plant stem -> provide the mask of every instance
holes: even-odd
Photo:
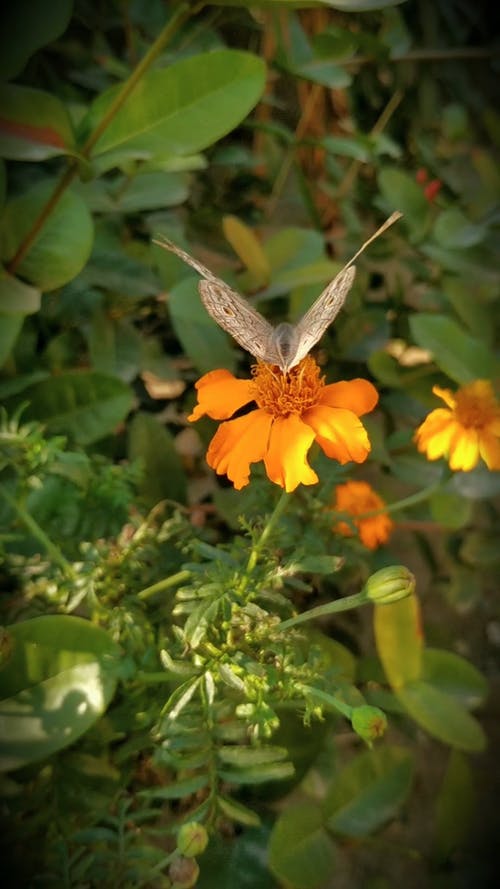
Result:
[[[142,601],[146,601],[154,596],[158,593],[185,582],[190,579],[192,573],[187,570],[182,570],[144,589],[137,593],[137,598]]]
[[[370,131],[370,136],[380,135],[387,125],[392,116],[404,97],[404,93],[400,90],[396,90],[390,98],[387,104],[382,111],[379,117]],[[355,180],[363,164],[360,160],[353,160],[347,169],[335,192],[335,196],[337,200],[342,198],[351,191]]]
[[[354,608],[364,605],[370,601],[364,590],[363,591],[341,599],[321,605],[304,612],[297,616],[281,622],[274,627],[272,631],[282,631],[307,621],[335,613],[339,613]]]
[[[350,720],[352,715],[353,707],[347,704],[329,693],[317,688],[301,684],[298,689],[305,694],[317,699],[323,703],[329,704],[331,706],[345,717]]]
[[[163,29],[148,51],[129,77],[122,85],[108,109],[92,133],[88,137],[79,154],[80,159],[89,159],[92,149],[130,95],[140,80],[167,44],[177,29],[192,14],[188,4],[183,3],[178,8]],[[12,260],[7,264],[7,269],[10,274],[14,275],[23,259],[32,246],[46,222],[66,190],[78,173],[79,163],[78,158],[71,160],[49,198],[25,236]]]
[[[252,548],[247,565],[247,575],[251,573],[254,569],[261,551],[285,509],[289,501],[289,496],[287,492],[283,491],[260,536]]]
[[[38,541],[52,558],[55,563],[60,567],[67,576],[73,579],[75,578],[75,573],[71,564],[64,556],[58,547],[54,544],[43,530],[23,506],[16,501],[5,489],[3,486],[0,486],[0,492],[8,504],[15,512],[25,526]]]

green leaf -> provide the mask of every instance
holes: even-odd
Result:
[[[186,502],[186,479],[181,460],[175,448],[174,440],[170,432],[151,414],[140,412],[135,415],[128,428],[128,453],[131,460],[141,459],[143,466],[143,473],[139,486],[140,495],[150,509],[164,498],[182,503]]]
[[[21,400],[30,402],[24,414],[26,419],[33,419],[45,423],[50,434],[65,433],[76,442],[83,445],[89,444],[113,433],[117,425],[125,418],[133,404],[133,395],[129,387],[117,379],[88,371],[63,373],[35,384],[23,390]],[[16,399],[14,406],[20,401]]]
[[[285,780],[293,776],[294,772],[294,768],[292,762],[285,762],[283,763],[263,763],[258,766],[252,767],[251,766],[239,769],[235,768],[231,769],[218,768],[218,774],[221,779],[230,783],[251,785],[264,783],[270,781],[280,781]]]
[[[153,171],[139,173],[131,178],[122,176],[113,178],[112,183],[102,179],[97,179],[79,186],[79,192],[84,198],[90,210],[99,213],[133,213],[147,210],[162,209],[180,204],[186,201],[189,193],[187,180],[184,174]]]
[[[17,314],[0,312],[0,368],[4,365],[11,353],[24,322],[25,314]]]
[[[328,87],[331,89],[339,89],[348,87],[352,81],[352,75],[341,66],[327,59],[311,57],[309,60],[297,65],[292,65],[287,68],[294,75]]]
[[[218,749],[217,754],[223,763],[233,765],[241,768],[245,768],[249,766],[257,766],[277,762],[286,758],[289,752],[284,748],[268,745],[261,747],[235,746],[223,746]]]
[[[414,765],[410,752],[400,747],[386,746],[375,750],[365,752],[357,756],[334,778],[330,789],[323,803],[324,812],[329,828],[336,832],[353,837],[366,836],[383,826],[387,821],[395,817],[409,794],[412,782]]]
[[[0,736],[0,770],[15,769],[48,756],[72,743],[86,731],[105,711],[114,693],[119,670],[120,650],[105,631],[80,618],[60,615],[33,618],[8,628],[10,652],[0,672],[0,718],[2,725]]]
[[[453,749],[450,754],[445,774],[436,801],[432,856],[434,860],[440,863],[448,863],[464,843],[466,843],[476,815],[475,808],[475,794],[474,781],[470,767],[465,757]]]
[[[271,834],[269,845],[269,867],[279,880],[297,889],[314,889],[324,884],[327,879],[334,875],[334,865],[335,847],[324,827],[321,809],[312,802],[305,801],[298,805],[289,806],[277,820]]]
[[[406,173],[395,167],[388,167],[381,171],[378,178],[378,184],[386,206],[391,210],[400,210],[403,214],[403,223],[409,231],[413,241],[419,241],[426,232],[430,219],[430,207],[426,199],[422,188]]]
[[[8,274],[4,269],[0,269],[0,311],[3,313],[17,315],[27,315],[39,311],[41,303],[41,294],[39,290],[28,285],[19,279]]]
[[[476,530],[468,533],[463,542],[460,548],[460,558],[464,562],[477,568],[493,568],[499,564],[500,560],[500,551],[498,545],[498,534],[494,531],[484,531]]]
[[[44,291],[54,290],[74,278],[84,266],[90,254],[93,238],[93,225],[92,218],[82,198],[67,189],[61,197],[48,217],[28,252],[19,264],[17,273]],[[2,219],[2,259],[7,262],[13,258],[33,224],[47,204],[54,191],[54,185],[43,181],[12,201],[6,206]]]
[[[250,809],[240,803],[228,798],[223,797],[219,795],[217,798],[217,803],[219,808],[226,817],[235,822],[250,827],[257,827],[260,823],[260,819],[258,815]]]
[[[137,375],[140,367],[142,342],[138,330],[127,320],[122,318],[114,319],[100,309],[93,313],[89,323],[86,327],[86,332],[92,369],[103,374],[116,377],[126,382],[133,380]]]
[[[169,290],[169,311],[175,333],[185,352],[198,370],[203,373],[219,367],[234,371],[236,362],[235,353],[231,347],[227,336],[208,314],[201,301],[197,286],[198,279],[190,275]]]
[[[472,504],[458,493],[448,490],[441,490],[432,495],[429,504],[432,517],[434,521],[448,529],[454,530],[462,527],[467,524],[470,519],[472,511]]]
[[[453,698],[427,682],[418,680],[396,690],[397,697],[404,706],[409,715],[430,734],[452,747],[467,752],[481,752],[486,747],[486,740],[480,724]]]
[[[202,790],[207,785],[209,778],[208,774],[202,774],[183,780],[169,782],[168,786],[160,786],[138,791],[138,796],[143,799],[158,799],[162,800],[169,799],[183,799]]]
[[[377,652],[383,665],[385,674],[392,688],[397,688],[412,680],[420,677],[422,665],[422,650],[423,644],[419,601],[416,596],[409,596],[391,604],[375,605],[373,620]]]
[[[5,4],[2,10],[2,27],[0,31],[0,80],[10,80],[21,72],[30,56],[41,47],[57,39],[66,28],[69,22],[73,6],[72,0],[52,0],[49,4],[44,0],[15,0],[17,2]]]
[[[500,493],[500,472],[490,472],[486,466],[480,463],[472,470],[468,472],[459,472],[455,473],[449,485],[463,497],[473,500],[488,499],[497,495]]]
[[[16,160],[39,161],[63,154],[72,153],[74,146],[74,137],[70,119],[65,107],[59,99],[49,93],[23,86],[7,84],[0,86],[0,155],[5,158]]]
[[[246,829],[229,838],[216,833],[211,840],[205,852],[200,857],[200,875],[197,881],[197,889],[258,889],[278,889],[278,885],[269,872],[266,861],[269,829],[266,825],[261,827]],[[225,800],[219,796],[218,801],[222,809]],[[228,818],[238,819],[228,812]],[[235,805],[231,799],[231,807]]]
[[[423,348],[431,351],[436,365],[453,380],[461,385],[477,379],[492,379],[498,369],[495,359],[484,343],[463,331],[458,324],[447,316],[419,313],[409,318],[411,332],[416,343]]]
[[[234,50],[216,50],[187,58],[164,69],[150,71],[143,77],[123,107],[119,110],[94,147],[93,155],[125,149],[129,156],[151,157],[158,154],[187,155],[196,153],[214,143],[231,131],[245,118],[262,94],[265,84],[265,66],[261,59],[248,53]],[[116,86],[96,98],[82,126],[83,138],[94,129],[109,109],[120,87]]]
[[[487,229],[485,225],[479,225],[471,223],[469,219],[457,208],[450,208],[441,212],[434,223],[433,232],[434,237],[439,244],[445,248],[457,249],[470,247],[481,242],[485,237],[487,233]]]
[[[488,685],[482,674],[470,663],[456,653],[440,649],[426,648],[423,655],[423,679],[441,691],[453,697],[461,704],[469,709],[481,706],[488,693]]]

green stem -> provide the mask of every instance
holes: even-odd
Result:
[[[321,617],[335,613],[339,613],[354,608],[364,605],[370,601],[365,591],[363,591],[341,599],[321,605],[304,612],[297,616],[281,622],[274,627],[272,631],[283,631],[302,623]]]
[[[137,594],[137,598],[142,601],[146,601],[159,593],[172,587],[177,586],[189,580],[191,576],[191,572],[187,570],[182,570],[142,590]]]
[[[182,3],[177,9],[170,20],[165,26],[146,54],[126,81],[122,85],[108,109],[94,130],[89,136],[81,149],[80,158],[89,159],[92,149],[130,95],[142,77],[168,43],[179,26],[191,15],[191,11],[186,3]],[[79,159],[72,159],[59,181],[56,185],[52,194],[33,223],[7,267],[10,274],[14,275],[23,259],[28,252],[62,196],[77,174],[79,167]]]
[[[60,567],[67,576],[73,579],[75,578],[75,573],[70,562],[68,562],[59,549],[50,539],[43,530],[23,506],[16,501],[2,486],[0,492],[5,500],[14,511],[25,526],[38,541],[52,558],[55,563]]]
[[[289,501],[289,496],[287,492],[283,491],[260,536],[252,548],[247,565],[247,576],[254,570],[260,554],[286,507]]]
[[[352,715],[353,707],[340,700],[334,696],[320,689],[306,685],[301,684],[298,689],[307,695],[329,705],[335,709],[348,719],[350,720]]]
[[[348,519],[352,521],[357,521],[362,520],[386,513],[393,513],[407,508],[428,499],[437,491],[442,487],[442,480],[429,486],[417,492],[391,504],[388,504],[382,508],[368,511],[359,515],[354,516],[349,513],[335,513],[339,518]]]

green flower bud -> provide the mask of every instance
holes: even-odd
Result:
[[[390,604],[413,594],[415,590],[416,584],[414,575],[404,566],[399,565],[397,566],[391,566],[380,570],[373,574],[367,581],[365,585],[365,592],[368,598],[376,604],[381,605]]]
[[[208,843],[208,835],[205,827],[201,824],[194,822],[190,822],[183,825],[180,829],[177,836],[177,848],[182,855],[188,858],[192,858],[202,853],[205,849]]]
[[[168,872],[168,876],[172,883],[173,889],[190,889],[195,886],[199,876],[199,867],[195,859],[183,857],[177,857],[170,865]]]
[[[351,717],[351,723],[354,730],[357,734],[371,746],[371,742],[384,735],[387,727],[387,719],[383,711],[376,707],[364,705],[353,709]]]

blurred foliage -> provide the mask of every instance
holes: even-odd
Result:
[[[487,852],[480,863],[474,856],[474,806],[481,769],[468,755],[484,751],[486,718],[469,712],[482,706],[498,669],[498,471],[450,472],[416,452],[414,430],[436,405],[432,385],[455,389],[476,379],[498,380],[500,121],[495,104],[499,72],[492,13],[460,0],[435,5],[426,0],[342,0],[193,3],[132,0],[18,1],[2,13],[0,67],[0,482],[2,617],[0,699],[4,864],[19,886],[96,887],[355,887],[492,885]],[[363,254],[348,302],[317,350],[328,381],[370,376],[382,398],[367,423],[373,450],[368,463],[353,470],[314,455],[319,486],[299,489],[286,505],[257,468],[248,488],[238,493],[216,479],[203,460],[213,425],[188,425],[197,376],[218,367],[245,374],[249,361],[204,312],[193,271],[151,241],[160,234],[170,238],[246,296],[273,322],[298,319],[349,257],[394,209],[405,216]],[[369,552],[358,539],[333,533],[332,503],[335,487],[351,476],[368,480],[391,506],[396,528],[387,546]],[[403,562],[414,573],[419,595],[338,615],[349,596],[362,605],[372,572]],[[315,630],[281,624],[316,605],[329,607]],[[194,821],[192,847],[184,831]]]

